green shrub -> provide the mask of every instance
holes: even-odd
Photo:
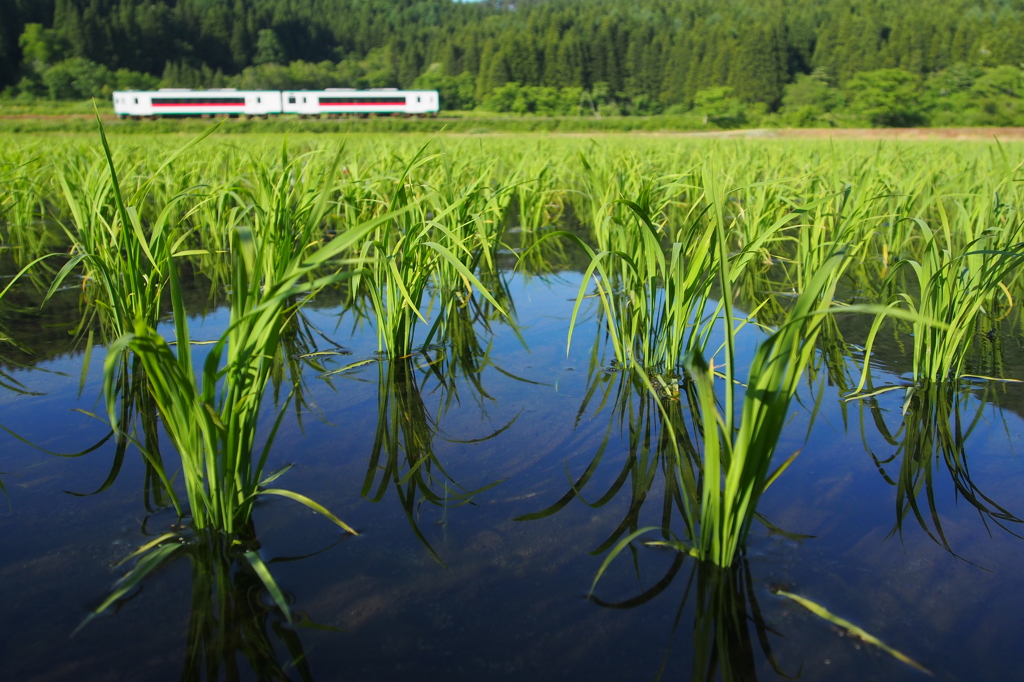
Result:
[[[852,112],[861,116],[872,126],[910,127],[924,124],[926,120],[920,98],[920,82],[917,76],[901,69],[881,69],[873,71],[859,73],[847,82],[846,88],[850,95]]]

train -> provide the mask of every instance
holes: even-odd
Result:
[[[199,90],[167,88],[156,91],[115,91],[112,96],[115,114],[121,118],[195,117],[199,116],[264,117],[295,113],[301,117],[314,116],[366,116],[370,115],[435,116],[439,110],[439,96],[437,91],[417,91],[389,88],[366,90],[343,88],[331,88],[324,90],[247,91],[232,89]]]

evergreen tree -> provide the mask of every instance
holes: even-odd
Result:
[[[788,79],[786,50],[781,26],[769,24],[758,24],[750,27],[740,36],[731,73],[731,82],[737,95],[745,102],[762,102],[774,109],[781,102],[784,85]]]
[[[256,65],[266,64],[270,63],[281,64],[285,62],[285,57],[284,50],[274,30],[270,29],[259,30],[256,47],[256,52],[253,62]]]

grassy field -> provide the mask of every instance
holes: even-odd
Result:
[[[221,128],[221,133],[252,134],[267,134],[291,132],[328,134],[353,132],[372,133],[430,133],[442,131],[473,134],[503,132],[511,133],[553,132],[707,131],[719,129],[688,117],[609,117],[599,119],[574,117],[524,117],[501,115],[453,115],[449,111],[435,118],[374,117],[362,119],[334,119],[324,120],[302,119],[290,115],[268,120],[229,119]],[[94,128],[93,115],[76,111],[72,113],[53,114],[41,112],[5,115],[0,112],[0,133],[87,133]],[[214,125],[216,121],[200,119],[143,121],[119,121],[111,115],[104,117],[112,133],[129,134],[198,133]]]
[[[752,121],[740,128],[722,128],[695,115],[660,116],[564,117],[505,114],[470,111],[444,111],[432,118],[375,117],[360,119],[303,119],[290,115],[267,120],[213,119],[118,120],[104,101],[99,105],[100,116],[111,135],[197,135],[219,123],[218,134],[266,135],[283,134],[389,134],[402,133],[472,135],[510,134],[587,135],[614,135],[624,133],[655,135],[805,139],[902,140],[972,140],[979,141],[1024,139],[1024,128],[1007,127],[897,128],[778,128],[778,120]],[[95,112],[91,102],[53,102],[42,104],[0,104],[0,134],[13,135],[49,134],[91,134],[95,127]]]
[[[442,111],[438,116],[431,118],[380,116],[358,119],[306,119],[293,115],[278,116],[268,120],[228,119],[221,129],[222,133],[240,133],[244,134],[296,132],[319,133],[359,132],[436,132],[440,130],[463,133],[511,132],[616,132],[669,130],[674,131],[697,131],[720,130],[713,124],[707,125],[702,117],[694,115],[641,117],[555,117],[468,111]],[[95,111],[92,101],[79,102],[64,102],[0,103],[0,134],[61,132],[66,133],[87,133],[93,131]],[[181,119],[122,121],[115,116],[108,101],[96,101],[96,106],[102,119],[112,133],[155,134],[181,132],[197,134],[217,122],[210,119]]]

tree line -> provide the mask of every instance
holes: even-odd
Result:
[[[703,110],[708,117],[720,119],[780,113],[817,120],[854,115],[908,125],[956,103],[939,101],[967,92],[966,102],[977,105],[976,82],[989,91],[988,109],[1006,114],[1020,94],[1020,67],[1024,59],[1024,0],[634,0],[491,0],[477,4],[445,0],[0,0],[0,85],[5,97],[71,99],[104,95],[114,88],[187,87],[289,88],[294,87],[431,87],[441,91],[443,108],[543,113],[652,114]],[[867,104],[868,99],[907,97],[906,111]]]

